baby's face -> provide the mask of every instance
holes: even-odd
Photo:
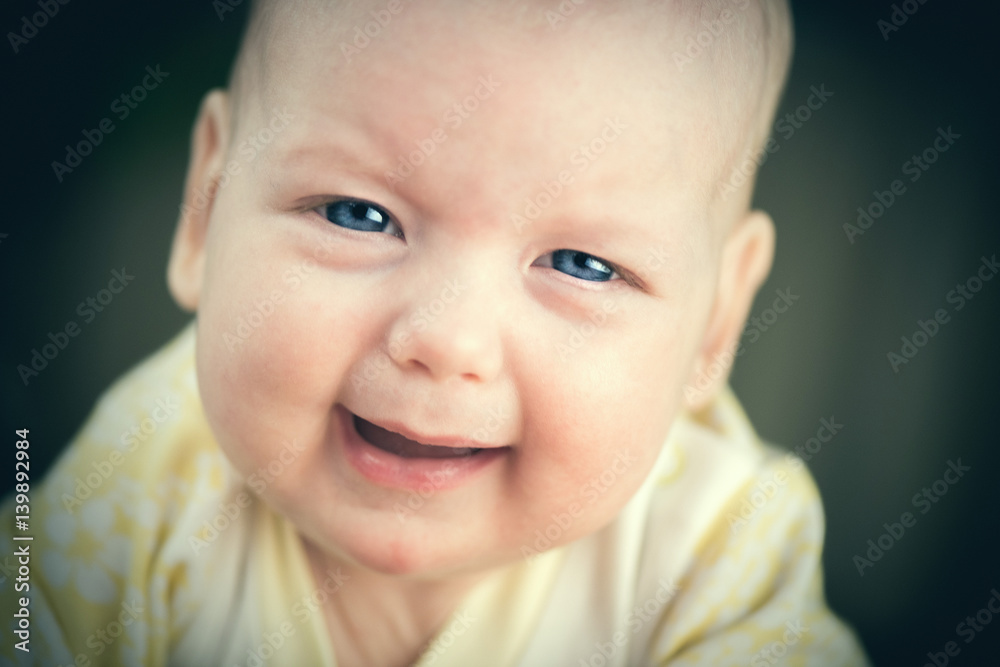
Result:
[[[228,458],[308,539],[335,558],[387,573],[437,576],[489,567],[521,557],[548,530],[549,544],[567,543],[609,523],[643,482],[661,449],[710,328],[722,250],[719,214],[709,207],[724,157],[711,138],[720,119],[696,68],[679,74],[668,54],[687,35],[639,30],[626,19],[525,28],[415,2],[405,5],[364,49],[354,52],[354,18],[336,34],[319,16],[273,42],[260,89],[247,93],[225,159],[240,164],[240,174],[219,190],[211,207],[197,283],[199,381],[207,415]]]

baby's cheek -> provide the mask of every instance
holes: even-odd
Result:
[[[291,351],[296,349],[294,341],[285,340],[284,328],[276,315],[251,329],[245,315],[234,315],[232,308],[213,313],[199,314],[198,366],[199,384],[207,414],[220,443],[235,465],[243,471],[245,463],[266,463],[275,444],[297,435],[302,430],[300,417],[289,406],[296,406],[297,392],[309,392],[310,387],[303,387],[302,361]]]
[[[539,451],[537,457],[526,457],[522,478],[526,492],[521,505],[523,514],[527,519],[524,524],[525,539],[532,541],[541,533],[554,543],[562,544],[584,536],[602,528],[614,519],[647,477],[656,460],[661,446],[648,439],[643,442],[615,429],[604,430],[594,427],[588,434],[578,433],[575,437],[557,442],[549,439],[547,451]]]

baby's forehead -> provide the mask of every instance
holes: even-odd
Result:
[[[724,0],[699,1],[685,0],[607,0],[587,3],[571,0],[561,4],[512,0],[437,0],[426,2],[395,0],[387,4],[373,0],[256,0],[239,58],[276,74],[294,63],[285,56],[290,48],[310,40],[332,48],[345,65],[371,58],[371,54],[415,33],[420,39],[407,42],[410,47],[439,47],[457,59],[470,58],[469,44],[493,45],[513,49],[528,43],[558,44],[568,50],[641,48],[654,44],[659,48],[648,52],[647,70],[663,74],[691,72],[703,79],[719,77],[728,89],[751,87],[764,76],[768,59],[786,60],[789,36],[780,30],[788,20],[787,11],[778,1]],[[455,43],[456,29],[472,39]]]
[[[699,181],[704,185],[745,143],[774,93],[768,91],[767,16],[756,3],[652,2],[561,3],[458,2],[446,1],[418,3],[265,2],[256,7],[237,70],[237,96],[260,99],[259,110],[287,103],[350,119],[386,140],[392,151],[424,138],[434,120],[457,102],[454,121],[476,112],[468,127],[480,133],[480,149],[508,151],[511,159],[550,150],[565,152],[574,141],[586,141],[601,131],[601,119],[623,117],[635,136],[622,144],[648,154],[636,161],[635,180],[647,169],[662,177],[704,171]],[[486,131],[503,132],[503,138],[490,144]],[[503,93],[487,100],[479,98],[499,87]],[[467,142],[471,154],[478,146]]]

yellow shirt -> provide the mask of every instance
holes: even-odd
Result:
[[[294,526],[254,497],[251,480],[240,479],[220,452],[202,412],[194,370],[194,325],[118,382],[101,399],[90,418],[42,484],[32,484],[28,541],[13,541],[14,502],[9,498],[0,514],[1,612],[15,630],[19,597],[29,596],[29,653],[14,647],[21,638],[8,634],[0,649],[0,665],[304,666],[337,664],[321,610],[323,601],[354,582],[336,570],[315,582]],[[816,488],[800,459],[770,450],[759,441],[733,394],[726,392],[704,413],[679,417],[650,476],[610,526],[566,546],[548,550],[546,533],[558,540],[558,517],[540,532],[523,560],[484,580],[467,597],[423,652],[419,667],[606,665],[813,665],[820,667],[867,665],[853,634],[825,607],[820,566],[824,521]],[[19,563],[14,549],[29,549],[30,590],[15,590]]]

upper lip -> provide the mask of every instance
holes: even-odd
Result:
[[[377,426],[396,433],[416,442],[424,445],[455,448],[466,448],[485,449],[500,448],[506,446],[502,444],[485,443],[474,439],[468,436],[454,436],[448,435],[430,436],[413,430],[400,422],[394,421],[379,421],[366,418],[355,412],[348,410],[352,417],[356,416]]]

